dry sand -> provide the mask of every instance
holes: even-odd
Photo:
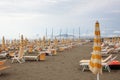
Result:
[[[11,60],[9,59],[6,63],[12,67],[2,72],[2,74],[0,76],[0,80],[96,80],[96,75],[93,74],[88,70],[84,72],[81,71],[81,67],[79,65],[79,61],[82,59],[90,59],[90,54],[92,50],[92,44],[88,44],[86,45],[82,45],[78,47],[72,48],[74,49],[63,51],[65,52],[60,52],[55,56],[47,56],[45,61],[26,61],[26,62],[21,64],[17,63],[11,64]],[[120,80],[119,74],[120,76],[120,70],[111,70],[111,72],[103,71],[103,73],[104,74],[100,75],[100,80]]]

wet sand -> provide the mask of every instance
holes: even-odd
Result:
[[[90,59],[91,54],[90,54],[92,51],[92,44],[88,44],[86,45],[82,45],[69,50],[65,50],[64,52],[57,52],[59,53],[55,56],[47,56],[45,61],[26,61],[26,62],[21,64],[19,63],[14,63],[12,64],[10,59],[7,60],[7,65],[9,65],[12,67],[10,68],[1,72],[3,73],[0,76],[0,80],[96,80],[96,75],[92,74],[91,71],[87,70],[83,72],[82,73],[82,69],[79,65],[79,61],[83,59]],[[102,75],[100,75],[100,80],[120,80],[119,74],[120,76],[120,70],[111,70],[111,72],[106,71],[104,70]],[[120,58],[119,53],[117,59],[119,59]]]

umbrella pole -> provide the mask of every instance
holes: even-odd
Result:
[[[97,73],[97,80],[99,80],[99,73]]]

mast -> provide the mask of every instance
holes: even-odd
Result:
[[[47,38],[47,27],[46,29],[46,40]]]
[[[66,40],[68,37],[68,27],[66,30]]]
[[[79,40],[80,38],[80,26],[79,28]]]
[[[52,27],[52,33],[51,38],[53,41],[53,29]]]
[[[60,41],[61,39],[61,35],[62,29],[60,29]]]
[[[74,40],[74,27],[73,29],[73,42]]]

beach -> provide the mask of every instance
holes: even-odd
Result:
[[[120,34],[120,29],[119,25],[120,21],[120,0],[0,0],[0,58],[0,80],[120,80]]]
[[[12,66],[8,69],[4,70],[0,76],[0,80],[96,80],[96,75],[94,75],[91,71],[87,70],[86,69],[83,73],[82,71],[82,67],[79,65],[79,61],[83,59],[90,59],[93,45],[92,43],[87,43],[89,44],[86,44],[74,47],[74,48],[66,50],[62,52],[57,52],[57,55],[53,56],[47,56],[45,61],[26,61],[26,62],[21,64],[19,63],[11,63],[12,60],[11,59],[7,59],[7,65]],[[103,74],[101,75],[100,76],[100,80],[120,80],[119,73],[120,75],[120,70],[111,70],[111,72],[109,72],[105,70],[103,70]],[[118,53],[117,56],[118,54],[117,60],[119,60],[120,56]],[[115,53],[114,55],[116,55]]]

